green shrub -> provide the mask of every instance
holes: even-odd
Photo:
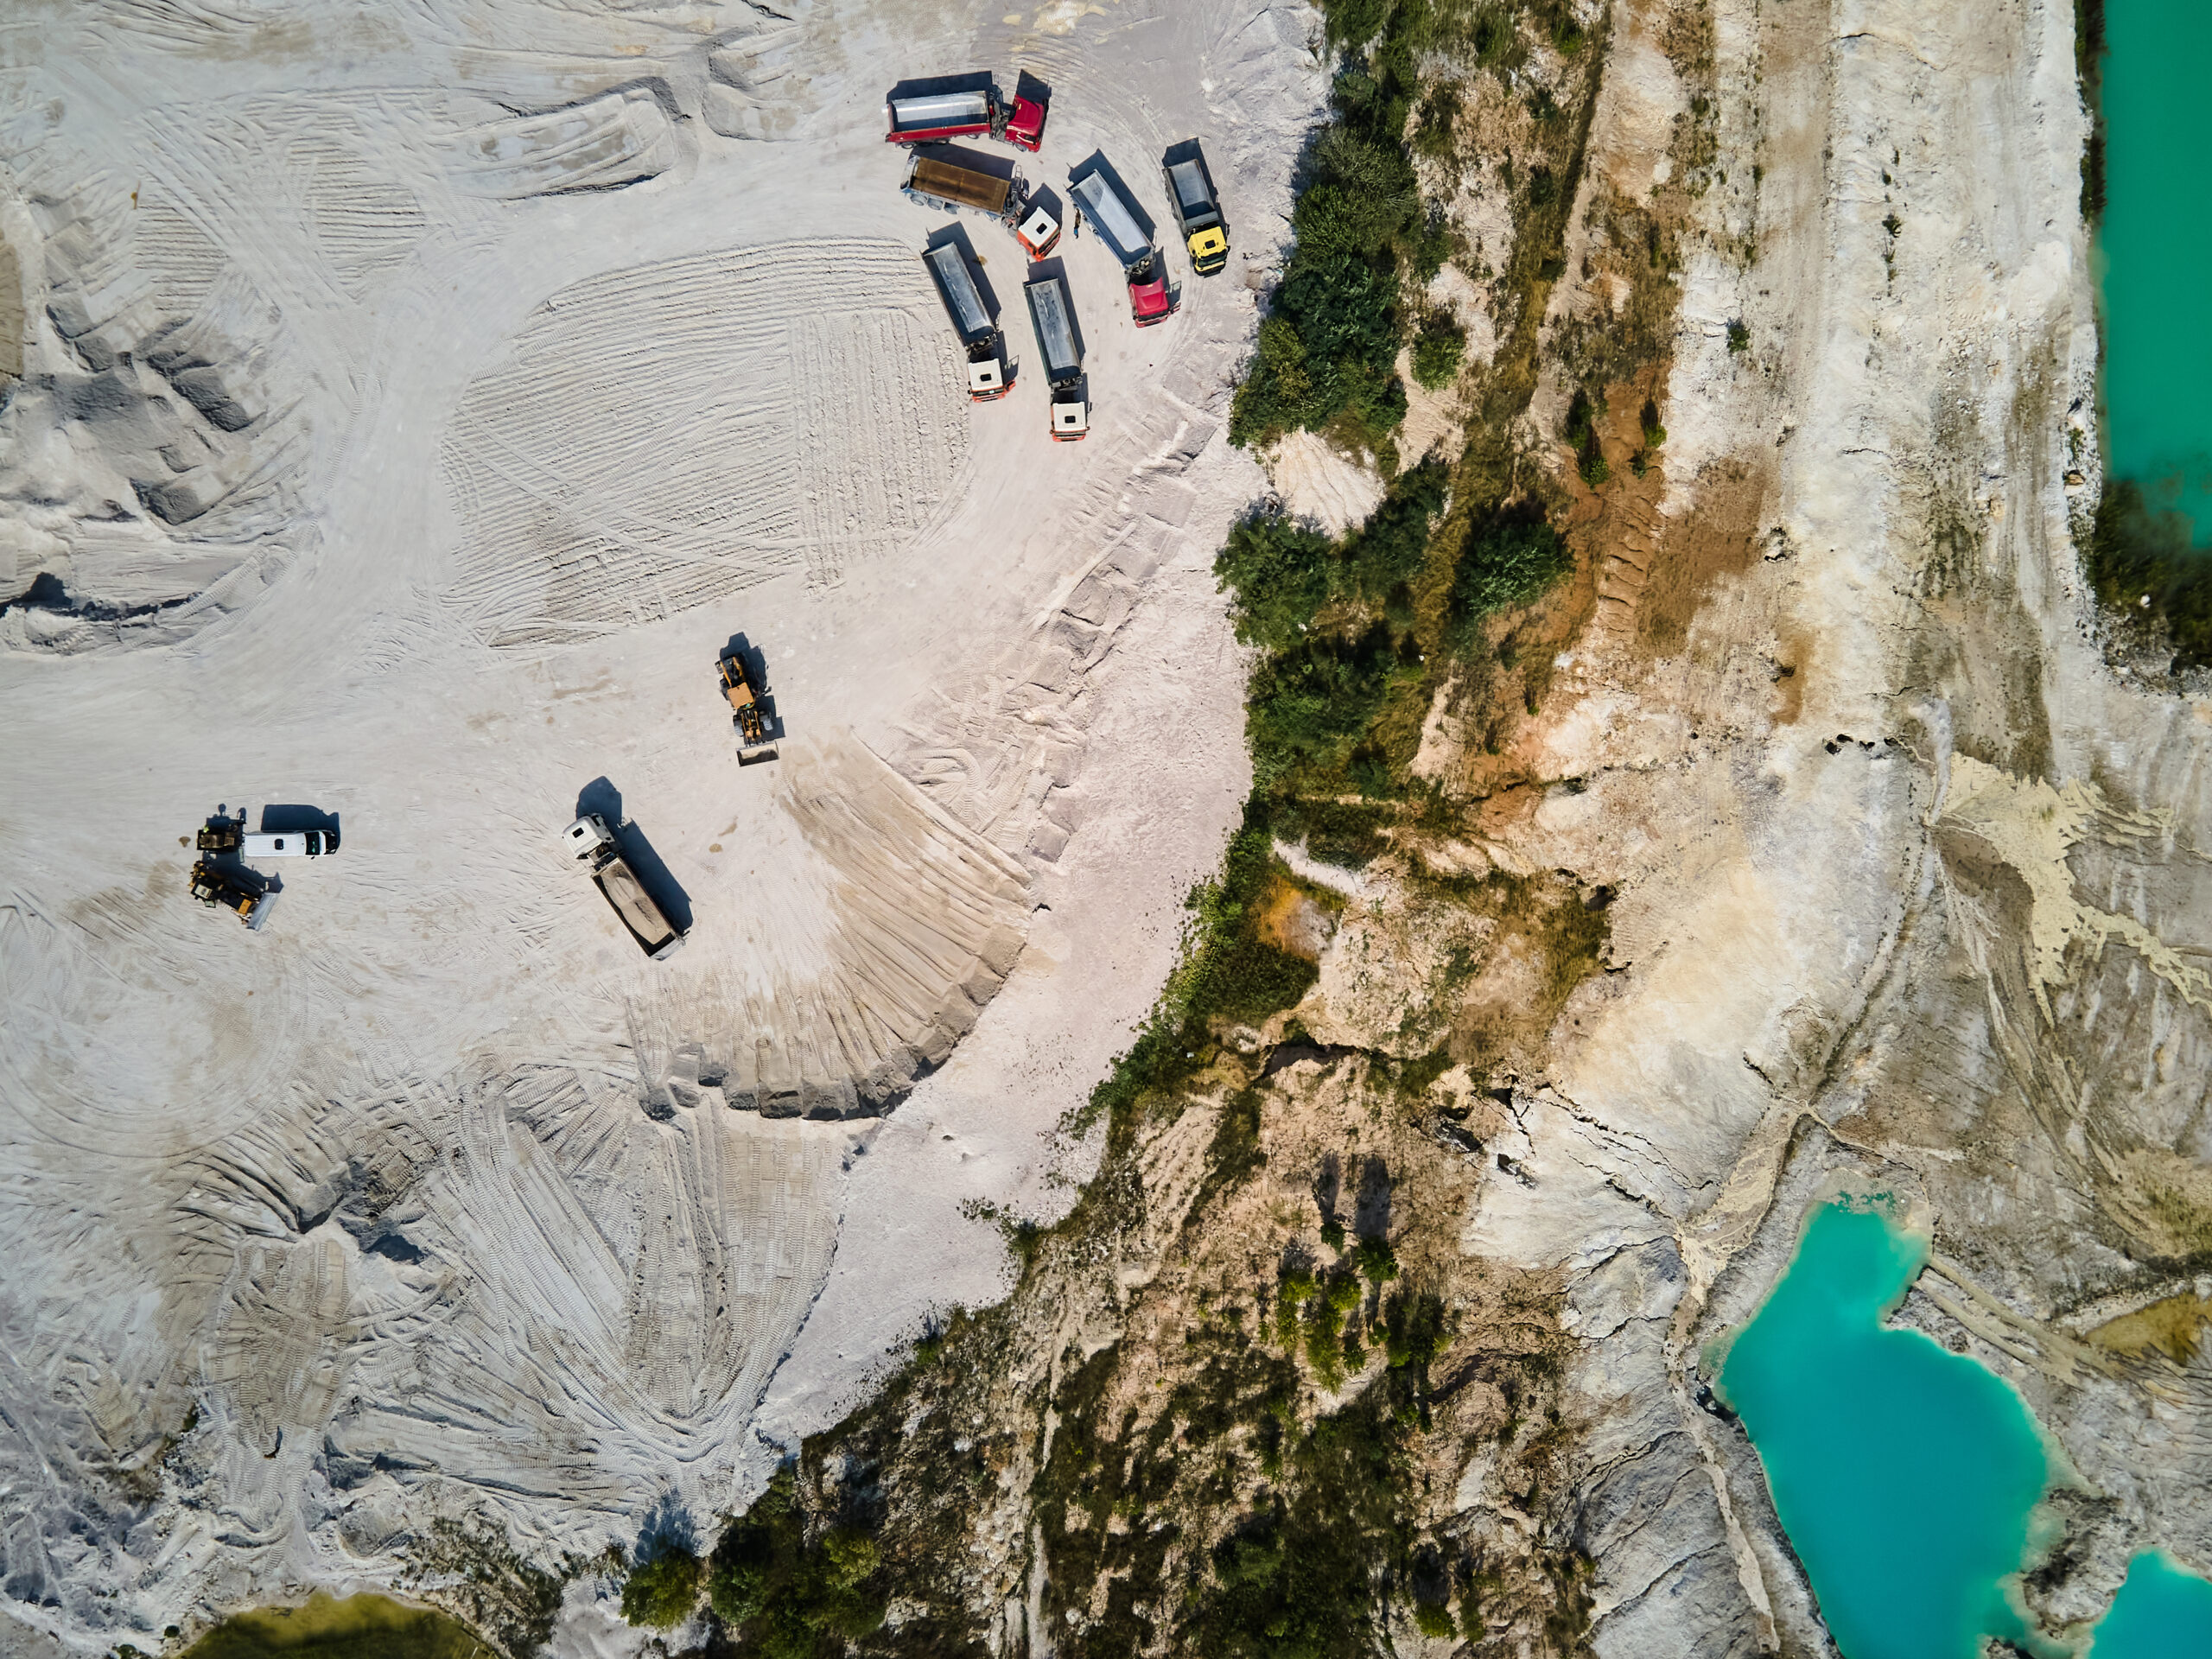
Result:
[[[1367,522],[1347,537],[1341,552],[1341,587],[1372,602],[1384,600],[1394,588],[1407,582],[1419,571],[1426,556],[1431,525],[1445,505],[1450,476],[1443,463],[1433,458],[1399,475]]]
[[[1411,354],[1414,378],[1425,388],[1434,391],[1450,384],[1457,376],[1465,352],[1466,334],[1448,315],[1438,312],[1426,320],[1415,338]]]
[[[1750,337],[1747,327],[1739,321],[1732,321],[1728,323],[1726,330],[1727,348],[1731,354],[1741,353],[1747,349]]]
[[[1253,512],[1233,526],[1213,568],[1220,588],[1231,593],[1230,616],[1240,642],[1277,649],[1293,645],[1313,615],[1330,596],[1337,563],[1330,537],[1274,512]]]
[[[2176,650],[2175,668],[2212,664],[2212,550],[2193,545],[2194,526],[2187,514],[2158,505],[2140,484],[2125,479],[2107,480],[2084,563],[2098,600],[2116,612],[2139,622],[2163,623]]]
[[[1387,1242],[1380,1239],[1361,1240],[1355,1254],[1355,1262],[1361,1275],[1376,1287],[1397,1277],[1398,1267],[1393,1249]]]
[[[1403,274],[1432,276],[1451,249],[1451,232],[1441,214],[1424,211],[1406,134],[1414,124],[1421,53],[1465,35],[1472,16],[1454,22],[1426,0],[1332,0],[1323,10],[1330,43],[1356,48],[1332,85],[1332,114],[1307,155],[1306,179],[1293,213],[1294,246],[1231,408],[1230,436],[1239,445],[1266,444],[1290,430],[1334,427],[1382,455],[1389,432],[1405,415],[1405,394],[1393,371],[1401,330],[1398,300]],[[1450,149],[1454,102],[1451,93],[1433,87],[1418,126],[1429,149]]]
[[[1470,535],[1457,566],[1452,594],[1452,612],[1463,649],[1471,646],[1483,620],[1497,612],[1528,603],[1573,569],[1573,558],[1561,538],[1531,502],[1500,512]]]
[[[1294,429],[1314,429],[1346,413],[1362,431],[1376,437],[1397,423],[1407,405],[1394,371],[1398,334],[1397,285],[1395,273],[1351,251],[1296,258],[1276,296],[1274,313],[1261,328],[1258,347],[1231,404],[1231,438],[1239,444],[1263,444]]]
[[[1433,1637],[1452,1637],[1458,1634],[1458,1628],[1447,1605],[1439,1603],[1422,1602],[1415,1604],[1414,1620],[1416,1627],[1423,1635]]]
[[[1263,788],[1300,766],[1339,767],[1346,762],[1384,700],[1401,667],[1386,624],[1379,622],[1352,641],[1308,636],[1295,647],[1265,658],[1254,671],[1247,689],[1247,737],[1254,760],[1255,784]]]
[[[698,1603],[702,1565],[696,1555],[677,1545],[664,1545],[658,1553],[633,1569],[622,1587],[621,1605],[625,1619],[634,1626],[665,1630],[681,1624],[695,1611]]]
[[[1661,423],[1659,411],[1655,400],[1647,398],[1641,411],[1640,419],[1643,442],[1647,448],[1657,448],[1664,444],[1667,435],[1665,429]]]

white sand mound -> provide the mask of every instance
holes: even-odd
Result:
[[[1287,512],[1294,517],[1312,519],[1336,537],[1363,523],[1383,498],[1383,482],[1374,470],[1338,452],[1316,434],[1296,430],[1276,442],[1265,459],[1270,478]]]

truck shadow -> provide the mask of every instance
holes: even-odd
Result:
[[[1157,224],[1141,204],[1140,198],[1100,149],[1094,152],[1069,169],[1068,175],[1071,181],[1094,171],[1102,174],[1118,192],[1147,238],[1156,245],[1159,238]]]
[[[680,933],[689,931],[694,917],[688,893],[675,879],[643,831],[636,824],[622,820],[622,794],[604,775],[585,785],[576,797],[575,817],[596,814],[604,820],[613,836],[618,852],[672,926]]]
[[[260,833],[289,834],[314,830],[322,830],[342,849],[343,842],[340,816],[312,805],[302,804],[269,804],[262,809]]]
[[[995,77],[988,70],[942,76],[913,78],[897,82],[885,96],[887,104],[909,99],[977,92],[995,92]]]
[[[257,893],[270,895],[282,891],[283,884],[279,875],[264,874],[245,863],[240,849],[232,848],[221,850],[194,850],[193,857]],[[246,810],[242,807],[234,817],[225,803],[204,821],[208,829],[220,828],[243,835],[247,819]],[[335,818],[329,821],[334,832]]]
[[[1018,99],[1025,99],[1048,107],[1052,99],[1052,89],[1049,84],[1026,70],[1017,71],[1014,96]]]

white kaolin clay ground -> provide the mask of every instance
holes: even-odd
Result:
[[[431,1516],[480,1509],[527,1547],[597,1548],[671,1499],[702,1522],[749,1494],[779,1440],[820,1424],[929,1306],[993,1294],[1001,1259],[963,1198],[1048,1205],[1043,1131],[1089,1090],[1161,977],[1185,886],[1211,866],[1243,794],[1236,662],[1207,567],[1226,523],[1263,485],[1221,429],[1320,81],[1305,11],[1220,0],[1068,0],[1021,11],[909,3],[593,10],[491,0],[405,8],[242,3],[56,8],[14,29],[0,86],[0,219],[23,290],[22,372],[0,418],[0,590],[35,594],[0,629],[0,1586],[14,1620],[95,1650],[305,1585],[387,1582],[402,1540]],[[944,219],[902,199],[880,106],[893,80],[976,69],[1040,76],[1054,100],[1042,155],[979,145],[1064,197],[1067,168],[1102,147],[1161,228],[1182,310],[1142,334],[1095,238],[1063,240],[1095,404],[1088,442],[1052,445],[1012,238],[969,217],[1021,376],[1006,401],[978,406],[918,251]],[[258,932],[188,899],[188,837],[216,807],[311,806],[342,829],[336,855],[263,867],[283,890]],[[692,930],[672,960],[648,963],[556,840],[580,810],[619,815]],[[1157,184],[1160,150],[1204,139],[1238,249],[1223,276],[1192,278]],[[740,770],[714,664],[734,633],[760,652],[785,734],[778,762]]]

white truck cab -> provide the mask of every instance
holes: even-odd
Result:
[[[577,818],[563,832],[563,843],[577,861],[590,862],[614,849],[614,837],[602,817],[594,813]]]
[[[336,833],[318,829],[274,833],[248,833],[242,837],[241,856],[247,860],[286,856],[319,856],[336,851],[339,841]]]

